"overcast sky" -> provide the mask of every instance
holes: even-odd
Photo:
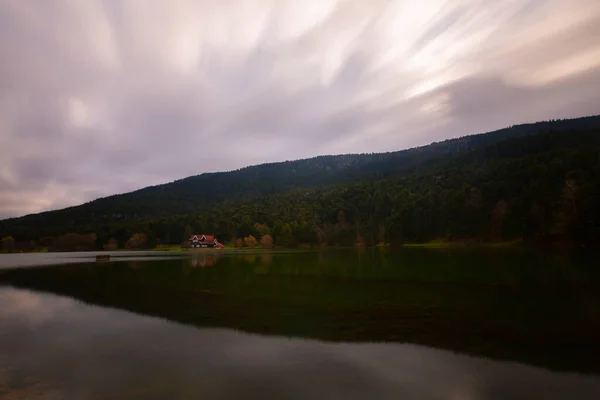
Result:
[[[0,0],[0,217],[16,216],[85,202],[92,199],[205,172],[234,169],[251,164],[329,154],[399,150],[445,138],[486,131],[523,122],[598,114],[600,105],[600,0],[198,0]]]

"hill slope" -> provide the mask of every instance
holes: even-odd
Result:
[[[164,241],[177,242],[182,239],[184,225],[191,224],[194,229],[215,231],[226,238],[254,233],[252,226],[256,223],[276,224],[289,222],[308,226],[296,229],[305,233],[296,235],[295,241],[315,242],[325,223],[348,225],[343,241],[338,238],[334,242],[349,242],[351,237],[372,242],[391,239],[386,237],[393,229],[385,227],[399,218],[396,200],[406,203],[410,198],[414,207],[420,208],[425,204],[437,211],[454,204],[456,209],[443,211],[457,217],[460,202],[480,202],[480,219],[489,220],[489,205],[516,196],[522,196],[526,184],[531,184],[533,179],[541,180],[540,185],[553,186],[552,196],[564,190],[565,174],[578,168],[594,170],[595,166],[581,165],[582,152],[593,152],[597,145],[600,117],[585,118],[521,125],[489,133],[448,140],[418,148],[389,153],[316,157],[311,159],[259,165],[229,172],[204,174],[130,193],[103,198],[80,206],[2,221],[3,232],[23,239],[65,233],[69,231],[96,232],[119,237],[121,241],[134,230],[152,231]],[[402,224],[405,232],[415,232],[398,236],[395,240],[425,240],[437,236],[460,236],[503,235],[487,228],[476,231],[456,228],[473,224],[473,218],[466,224],[454,222],[454,228],[419,228],[427,225],[431,219],[440,220],[438,211],[425,215],[408,207]],[[364,199],[383,197],[391,204],[373,210],[361,209]],[[287,205],[299,202],[305,205],[288,216],[282,217]],[[242,218],[238,212],[241,208],[257,211]],[[457,189],[464,198],[444,197]],[[509,214],[518,221],[516,209],[512,203]],[[402,193],[402,199],[392,200],[394,190]],[[338,221],[340,209],[346,213],[345,221]],[[556,157],[563,158],[561,168],[556,168]],[[588,171],[585,179],[592,180],[598,177]],[[521,235],[523,230],[515,229],[509,236]],[[312,213],[298,221],[308,208]],[[527,165],[535,165],[537,169],[527,171]],[[507,182],[502,181],[507,173],[511,174]],[[356,195],[348,197],[349,191],[356,191]]]

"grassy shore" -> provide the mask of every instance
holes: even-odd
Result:
[[[440,239],[421,243],[405,243],[399,246],[381,243],[374,246],[355,246],[358,247],[369,247],[386,248],[390,247],[397,248],[445,249],[517,249],[527,247],[535,248],[540,246],[531,243],[527,243],[521,239],[506,241],[498,241],[488,242],[463,240],[463,241]],[[162,244],[153,249],[118,249],[118,251],[133,251],[137,250],[146,251],[169,251],[173,252],[190,251],[197,251],[216,250],[211,248],[207,249],[182,248],[179,244]],[[329,246],[283,247],[275,246],[270,249],[292,250],[307,249],[326,249],[347,248],[349,247]],[[231,244],[227,244],[221,250],[253,250],[266,249],[260,246],[239,248]],[[25,251],[12,251],[15,253],[48,252],[48,248],[40,248],[35,250]],[[0,251],[0,253],[6,253],[6,251]]]
[[[40,247],[42,248],[37,248],[25,251],[23,250],[18,250],[8,251],[5,249],[0,249],[0,254],[7,254],[26,253],[46,253],[49,251],[47,247]]]
[[[163,251],[181,251],[182,249],[180,245],[162,244],[160,245],[159,245],[154,249],[152,250]]]

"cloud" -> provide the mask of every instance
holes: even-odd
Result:
[[[208,171],[229,170],[251,164],[335,153],[396,150],[446,138],[542,119],[580,116],[599,112],[600,96],[592,89],[600,84],[600,3],[594,0],[514,0],[497,3],[485,0],[373,0],[311,0],[300,3],[292,0],[154,1],[63,0],[50,3],[29,0],[0,3],[0,51],[5,61],[0,66],[0,217],[14,216],[68,205]]]

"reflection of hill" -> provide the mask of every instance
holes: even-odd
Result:
[[[197,263],[213,261],[214,268],[194,268],[188,259],[172,261],[149,261],[140,269],[123,268],[123,263],[96,265],[76,265],[5,271],[0,280],[12,285],[66,295],[94,304],[109,306],[198,326],[225,327],[260,333],[305,337],[336,341],[392,341],[418,343],[482,356],[520,361],[548,367],[600,372],[600,319],[596,311],[600,302],[598,287],[586,283],[594,280],[584,268],[574,269],[560,260],[544,266],[544,276],[535,281],[532,277],[541,272],[519,258],[489,257],[487,264],[473,254],[466,258],[451,254],[419,255],[421,262],[412,256],[362,255],[360,259],[329,254],[308,253],[294,256],[274,255],[268,264],[258,254],[249,265],[246,255],[219,258],[199,257]]]

